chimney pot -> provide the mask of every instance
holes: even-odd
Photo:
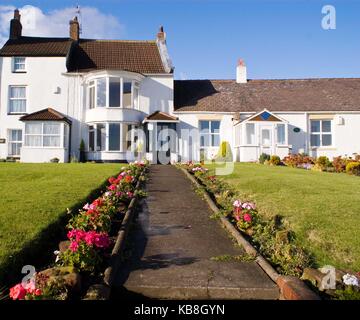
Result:
[[[17,39],[22,36],[22,25],[20,21],[21,16],[18,9],[15,9],[14,12],[14,17],[10,22],[10,34],[9,38],[12,39]]]
[[[79,41],[80,33],[80,28],[77,16],[75,16],[71,21],[70,19],[69,25],[70,23],[70,27],[69,34],[71,39],[75,41]]]
[[[160,41],[164,41],[165,43],[166,39],[166,33],[164,31],[164,27],[162,26],[160,26],[159,31],[157,35],[157,40]]]
[[[236,82],[239,83],[247,83],[247,69],[245,63],[243,59],[239,59],[238,62],[236,73]]]

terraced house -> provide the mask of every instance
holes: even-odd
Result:
[[[165,32],[161,27],[154,41],[97,40],[80,38],[79,25],[76,17],[70,21],[69,38],[44,38],[23,36],[19,10],[15,10],[14,17],[11,21],[9,39],[0,51],[0,158],[14,158],[24,162],[48,162],[56,157],[61,162],[68,162],[73,157],[79,158],[80,142],[84,140],[86,160],[103,161],[124,161],[144,157],[153,162],[185,161],[216,157],[222,143],[228,146],[230,156],[233,161],[256,161],[261,153],[284,156],[290,153],[304,152],[314,156],[325,155],[330,157],[360,153],[360,145],[356,137],[360,135],[360,79],[254,80],[248,80],[245,63],[241,60],[236,66],[236,80],[174,80],[172,63],[167,50]]]

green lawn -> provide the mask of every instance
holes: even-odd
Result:
[[[359,272],[360,265],[360,177],[350,176],[345,174],[325,173],[285,167],[273,167],[259,164],[241,163],[236,163],[233,174],[221,177],[235,186],[242,196],[244,200],[251,199],[255,201],[261,213],[270,216],[277,214],[284,216],[300,242],[315,255],[316,261],[319,265],[328,264],[343,268],[349,268]]]
[[[9,256],[20,251],[24,245],[33,239],[50,224],[58,220],[65,211],[87,197],[93,190],[98,188],[109,177],[119,172],[122,166],[121,164],[36,164],[0,163],[0,184],[1,188],[0,205],[0,267]]]

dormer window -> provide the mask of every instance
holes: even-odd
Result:
[[[21,73],[22,72],[26,72],[25,65],[25,57],[14,57],[13,60],[13,72],[17,72]]]
[[[108,77],[102,77],[92,80],[88,84],[88,95],[87,104],[89,109],[98,108],[128,108],[139,109],[139,83],[133,80],[120,77],[110,76]]]

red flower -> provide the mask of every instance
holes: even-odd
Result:
[[[246,213],[247,214],[244,214],[243,218],[245,222],[251,222],[252,220],[252,218],[250,214]]]
[[[27,292],[25,288],[23,287],[21,283],[14,286],[15,287],[10,288],[10,297],[14,300],[21,300],[25,298]]]

